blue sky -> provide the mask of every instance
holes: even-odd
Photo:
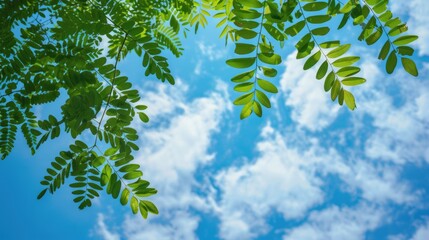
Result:
[[[225,59],[232,56],[232,46],[224,47],[223,40],[217,39],[218,31],[211,27],[184,41],[185,54],[179,59],[171,59],[171,68],[178,81],[175,87],[160,83],[153,77],[144,77],[140,59],[131,56],[119,64],[120,69],[132,79],[142,96],[142,102],[149,106],[150,124],[134,126],[139,131],[141,151],[135,156],[147,179],[160,191],[153,199],[161,213],[146,220],[130,215],[130,210],[104,194],[90,209],[78,210],[67,187],[37,202],[36,197],[41,188],[39,184],[47,167],[59,151],[67,147],[71,140],[66,137],[45,144],[35,156],[31,156],[20,135],[13,153],[0,165],[0,239],[102,239],[107,240],[130,239],[242,239],[325,240],[355,239],[418,240],[429,239],[429,107],[429,61],[429,31],[427,27],[429,7],[423,0],[396,1],[392,6],[393,12],[407,21],[411,32],[421,36],[415,46],[417,53],[415,57],[421,75],[417,78],[410,77],[400,67],[389,77],[384,72],[384,63],[377,61],[379,45],[369,48],[357,42],[353,34],[335,33],[342,41],[353,43],[352,52],[361,56],[362,75],[369,80],[364,85],[353,88],[358,108],[353,112],[337,106],[323,90],[322,82],[315,79],[316,70],[302,71],[302,61],[297,61],[292,47],[298,39],[292,39],[281,52],[284,61],[275,80],[280,92],[271,98],[274,108],[264,111],[263,119],[254,117],[239,122],[239,109],[231,104],[236,95],[229,80],[235,71],[225,65]],[[52,106],[37,109],[39,116],[43,117],[54,111]],[[346,33],[353,33],[353,28],[349,28]]]

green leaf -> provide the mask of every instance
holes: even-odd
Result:
[[[347,13],[351,11],[355,6],[354,2],[352,1],[348,1],[340,10],[341,13]]]
[[[102,172],[100,182],[101,185],[104,186],[108,183],[109,183],[112,171],[111,167],[110,166],[106,164],[103,169]]]
[[[389,52],[391,45],[389,40],[387,40],[380,51],[378,58],[378,59],[383,60],[386,58],[389,53]]]
[[[242,92],[247,92],[253,89],[254,83],[252,82],[245,82],[247,83],[242,83],[235,86],[234,89],[235,91]]]
[[[379,27],[375,32],[366,39],[366,43],[369,45],[372,45],[379,40],[382,35],[382,31],[383,32],[381,27]]]
[[[328,3],[324,2],[314,2],[306,4],[303,7],[304,10],[307,11],[319,11],[325,9],[328,5]]]
[[[353,75],[359,72],[360,72],[360,68],[358,67],[352,66],[348,66],[350,67],[345,67],[340,69],[337,71],[337,75],[341,77],[348,77]]]
[[[271,106],[271,105],[269,98],[265,95],[266,94],[258,90],[256,90],[256,97],[261,104],[267,108],[270,108]]]
[[[349,44],[344,44],[346,45],[342,45],[330,51],[327,55],[329,58],[335,58],[339,57],[345,53],[349,50],[351,45]]]
[[[84,196],[79,196],[73,199],[73,200],[75,203],[80,202],[86,197]]]
[[[241,29],[237,31],[236,30],[236,34],[241,37],[245,39],[252,39],[256,37],[257,35],[258,34],[254,31],[246,29]]]
[[[405,36],[402,36],[394,40],[393,43],[394,44],[398,46],[406,45],[418,39],[418,36],[414,35],[409,35]]]
[[[254,113],[259,117],[263,116],[262,115],[262,107],[259,102],[255,101],[253,101],[253,106],[252,108]]]
[[[349,66],[356,62],[361,58],[356,56],[352,56],[350,57],[346,57],[338,59],[331,64],[335,66],[336,67],[344,67]]]
[[[248,54],[252,52],[256,49],[256,46],[251,44],[241,43],[236,43],[235,51],[233,51],[237,54]]]
[[[243,107],[240,114],[240,118],[241,120],[246,118],[250,116],[252,112],[252,110],[253,102],[255,101],[251,101],[249,102],[243,106]]]
[[[316,74],[316,78],[320,80],[321,79],[325,76],[328,69],[328,62],[326,61],[324,61],[319,68]]]
[[[418,71],[415,63],[412,59],[403,57],[402,56],[401,60],[403,67],[408,73],[412,75],[417,77],[418,75]]]
[[[344,102],[344,90],[345,89],[341,88],[338,96],[338,102],[340,106],[342,106]]]
[[[139,208],[139,204],[137,198],[133,197],[132,197],[130,202],[130,206],[133,214],[136,214],[138,212]]]
[[[313,55],[307,59],[303,67],[304,70],[307,70],[314,66],[319,60],[321,56],[321,51],[319,51],[317,52]]]
[[[331,71],[326,78],[324,84],[324,89],[326,92],[330,90],[335,80],[335,73],[332,71]]]
[[[341,81],[344,85],[349,86],[354,86],[359,85],[366,82],[366,79],[359,77],[348,77],[350,78],[346,78]]]
[[[395,51],[392,51],[389,56],[386,63],[386,72],[389,74],[393,73],[394,69],[396,68],[397,62],[397,57]]]
[[[86,185],[86,183],[84,182],[77,182],[75,183],[71,183],[70,186],[72,188],[79,188],[87,186]]]
[[[311,41],[309,42],[301,47],[301,48],[298,49],[297,58],[298,59],[304,58],[305,57],[309,55],[312,51],[315,45],[314,41]]]
[[[79,140],[76,140],[75,143],[77,146],[83,149],[85,149],[89,147],[83,142]]]
[[[335,47],[340,46],[340,41],[334,40],[336,41],[329,41],[321,43],[320,46],[322,48],[331,48]]]
[[[399,53],[399,54],[403,55],[412,56],[414,52],[414,49],[408,46],[399,46],[401,47],[397,47],[397,49]]]
[[[138,110],[146,110],[147,108],[147,106],[145,105],[137,105],[135,108]]]
[[[259,53],[258,55],[258,59],[265,63],[273,65],[277,65],[281,63],[281,57],[277,54]]]
[[[46,189],[42,190],[38,195],[37,198],[38,200],[42,198],[45,194],[47,190],[48,189]]]
[[[116,148],[110,148],[106,150],[104,154],[106,156],[111,156],[117,152],[119,150]]]
[[[105,158],[103,156],[99,156],[93,160],[92,164],[94,167],[98,167],[102,165],[103,165],[104,161],[105,163]]]
[[[252,57],[248,58],[240,58],[230,59],[226,61],[227,64],[232,67],[237,68],[247,68],[251,66],[255,63],[256,59],[256,57]]]
[[[144,219],[146,219],[148,215],[148,212],[145,205],[141,202],[139,204],[139,209],[141,214]]]
[[[137,170],[141,167],[140,166],[139,164],[130,164],[125,166],[124,166],[119,169],[119,172],[129,172]]]
[[[239,9],[237,8],[233,10],[233,13],[240,19],[255,19],[260,17],[261,15],[261,13],[255,10],[251,9],[247,10],[243,9]]]
[[[115,182],[112,187],[112,197],[116,199],[119,195],[121,188],[121,181],[119,180]]]
[[[318,15],[314,16],[311,16],[307,18],[307,21],[310,23],[315,24],[319,24],[324,23],[330,20],[331,18],[331,16],[327,15]]]
[[[332,101],[336,101],[335,100],[337,97],[340,91],[341,85],[339,81],[337,80],[335,80],[332,87],[331,92],[331,97]]]
[[[110,177],[109,182],[108,180],[108,184],[106,188],[106,192],[109,194],[112,194],[112,191],[116,182],[117,182],[117,176],[114,172]]]
[[[159,212],[156,206],[151,202],[146,200],[142,200],[141,202],[143,202],[143,203],[146,207],[148,211],[154,214],[158,214]]]
[[[343,28],[345,26],[349,19],[351,14],[349,13],[345,13],[347,14],[344,14],[342,19],[337,29],[338,29],[338,30]],[[349,0],[349,2],[347,4],[351,2]]]
[[[264,75],[268,77],[275,77],[277,74],[277,70],[273,68],[263,67],[261,67]]]
[[[285,39],[285,34],[283,33],[274,26],[271,24],[264,23],[263,25],[266,30],[275,40],[280,41],[284,41]]]
[[[123,178],[127,180],[131,180],[141,177],[143,175],[141,171],[133,171],[135,172],[130,172],[124,175]]]
[[[349,92],[346,90],[344,90],[344,99],[346,104],[349,109],[354,110],[356,108],[355,99],[353,95]]]
[[[126,187],[122,192],[120,199],[120,203],[123,205],[126,205],[128,203],[129,195],[130,192],[129,191]]]
[[[146,114],[142,112],[138,112],[139,117],[141,121],[145,123],[149,122],[149,118]]]
[[[237,75],[232,78],[231,81],[238,83],[240,82],[244,82],[250,79],[254,76],[255,72],[254,70],[250,70],[250,71],[245,72]]]
[[[319,28],[318,28],[311,30],[311,33],[316,36],[323,36],[329,33],[330,29],[329,27],[321,27]]]
[[[233,104],[236,105],[244,105],[248,103],[253,97],[253,92],[249,93],[248,93],[241,96],[234,100]]]
[[[252,8],[261,8],[263,5],[257,0],[247,0],[245,1],[244,1],[239,2],[245,6]]]
[[[102,190],[102,187],[94,183],[90,182],[88,182],[88,185],[92,188],[98,190]]]
[[[305,21],[303,20],[299,22],[286,29],[285,32],[287,35],[294,36],[298,34],[305,26]]]
[[[258,85],[264,90],[271,93],[277,93],[278,91],[277,87],[275,85],[268,81],[258,78],[257,81]]]

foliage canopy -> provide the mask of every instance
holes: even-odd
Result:
[[[53,193],[69,180],[76,203],[80,209],[91,206],[91,201],[104,190],[123,205],[129,204],[134,215],[139,212],[145,219],[149,213],[158,214],[158,208],[146,198],[157,192],[143,176],[139,165],[133,162],[133,153],[139,149],[136,143],[139,135],[130,125],[137,116],[144,124],[150,120],[145,113],[147,106],[139,104],[140,94],[117,68],[119,62],[133,52],[139,56],[146,76],[153,75],[163,82],[174,84],[174,78],[165,55],[165,49],[178,58],[182,55],[181,35],[186,36],[191,31],[196,32],[210,21],[216,21],[222,39],[235,44],[235,57],[225,63],[241,72],[231,78],[235,90],[239,95],[233,102],[241,107],[240,119],[248,118],[252,114],[262,116],[263,109],[271,107],[269,96],[278,92],[277,87],[271,80],[277,76],[276,66],[282,62],[280,49],[284,46],[285,41],[297,38],[296,59],[306,59],[302,69],[317,68],[316,79],[324,81],[324,89],[332,99],[352,110],[356,108],[355,98],[348,87],[363,84],[366,80],[359,76],[360,68],[356,65],[360,57],[347,54],[352,45],[328,38],[332,19],[340,19],[338,29],[353,27],[358,33],[358,39],[369,45],[384,41],[378,58],[385,62],[386,72],[390,74],[397,68],[399,58],[405,71],[414,76],[418,75],[416,65],[411,57],[415,50],[408,45],[418,37],[407,33],[407,26],[388,9],[388,0],[201,0],[122,0],[6,0],[0,2],[0,122],[0,158],[5,159],[12,150],[18,129],[22,132],[32,154],[49,139],[54,139],[63,134],[68,134],[76,140],[68,149],[60,152],[51,163],[41,183],[43,188],[37,198],[42,198],[46,192]],[[47,119],[38,119],[34,113],[34,107],[56,101],[61,96],[66,96],[59,116],[49,115]],[[83,133],[93,134],[93,141],[86,143],[77,139]],[[108,53],[103,55],[102,42],[108,42]]]

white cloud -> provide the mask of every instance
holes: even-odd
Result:
[[[142,100],[138,103],[149,106],[145,112],[151,120],[149,124],[155,123],[162,119],[174,114],[177,109],[182,109],[186,107],[183,101],[188,90],[188,86],[179,78],[176,79],[176,84],[173,86],[156,82],[149,82],[143,86],[140,90],[142,96]]]
[[[95,228],[95,233],[101,237],[105,240],[119,240],[120,238],[119,234],[111,231],[111,230],[108,229],[108,227],[105,222],[105,217],[104,215],[99,213],[97,219],[97,225]]]
[[[368,116],[372,119],[371,124],[374,129],[366,140],[365,145],[365,152],[368,157],[390,161],[400,164],[408,162],[420,162],[423,160],[429,161],[429,153],[427,146],[429,139],[429,121],[427,117],[429,114],[425,104],[429,101],[428,87],[421,80],[410,77],[399,68],[397,74],[389,77],[382,74],[380,70],[376,69],[374,64],[368,62],[363,64],[364,75],[368,80],[368,85],[361,88],[356,91],[356,98],[358,101],[358,109],[353,115],[353,122],[359,122],[364,116]],[[427,78],[427,71],[425,68],[421,74],[423,78]],[[392,95],[392,91],[400,91],[400,97]],[[360,126],[366,129],[367,131],[370,126]],[[391,89],[388,93],[386,89]]]
[[[299,131],[287,131],[283,135],[269,125],[262,130],[261,135],[263,139],[257,144],[257,156],[255,160],[238,167],[231,167],[218,173],[216,177],[216,184],[219,188],[221,197],[216,210],[221,222],[220,227],[220,236],[225,239],[251,239],[263,234],[270,230],[265,218],[274,212],[280,213],[285,220],[303,219],[311,208],[319,205],[327,200],[324,191],[325,179],[330,176],[337,176],[340,180],[328,188],[347,193],[354,198],[358,198],[361,203],[369,202],[381,205],[392,202],[398,204],[411,204],[417,200],[418,194],[414,194],[406,182],[401,181],[399,169],[386,165],[376,165],[366,160],[345,154],[345,158],[336,149],[324,147],[319,139],[310,137]],[[343,210],[349,215],[350,210]],[[308,239],[306,238],[290,238],[294,239]]]
[[[340,172],[339,175],[346,184],[346,191],[355,196],[359,194],[354,189],[361,191],[362,197],[370,202],[383,204],[389,201],[399,204],[408,204],[417,201],[419,194],[416,192],[413,193],[408,184],[400,180],[400,172],[397,168],[386,165],[376,166],[369,161],[357,160],[359,161],[350,162],[346,169],[349,171]]]
[[[203,62],[200,58],[200,61],[199,59],[194,69],[194,74],[198,76],[199,75],[202,73],[202,66]]]
[[[226,48],[224,47],[223,46],[220,50],[216,45],[210,45],[204,42],[199,42],[198,44],[198,48],[199,48],[203,56],[207,57],[210,61],[218,60],[223,58],[226,56],[227,52]]]
[[[172,118],[168,121],[168,125],[164,126],[147,129],[142,132],[142,148],[141,153],[137,158],[148,179],[160,190],[156,197],[156,202],[164,207],[183,206],[187,204],[205,204],[196,202],[195,196],[191,192],[191,188],[195,185],[194,178],[194,174],[197,168],[208,163],[213,159],[214,155],[208,151],[211,141],[211,135],[219,130],[220,117],[229,107],[229,101],[222,92],[217,91],[213,93],[208,97],[198,98],[189,103],[185,103],[181,100],[176,99],[175,106],[179,106],[178,114],[173,114]],[[180,195],[176,194],[180,188]]]
[[[161,217],[152,217],[147,220],[144,220],[140,218],[132,218],[128,216],[124,222],[124,230],[126,239],[131,240],[175,240],[188,239],[190,240],[197,239],[195,232],[198,226],[199,220],[198,218],[184,211],[167,212],[163,212],[162,219],[170,219],[167,221],[157,221]]]
[[[429,239],[429,219],[426,223],[419,226],[411,239],[412,240],[425,240]]]
[[[253,238],[270,230],[264,218],[274,211],[283,215],[284,219],[300,219],[306,216],[309,209],[325,201],[323,189],[324,183],[323,176],[331,175],[340,177],[336,187],[356,198],[360,198],[360,203],[370,202],[380,205],[391,203],[409,205],[419,200],[419,192],[414,192],[407,182],[401,179],[401,168],[391,164],[373,162],[371,158],[378,158],[374,153],[383,154],[379,147],[376,151],[369,150],[374,146],[373,139],[380,139],[384,134],[388,134],[388,138],[377,142],[385,153],[392,151],[389,141],[400,142],[404,152],[408,149],[419,150],[419,145],[423,147],[426,142],[416,143],[416,138],[425,125],[421,123],[427,114],[425,108],[417,109],[418,105],[424,106],[426,99],[424,87],[416,83],[420,90],[414,92],[415,100],[408,99],[407,103],[398,109],[405,112],[399,115],[392,98],[385,92],[389,86],[378,82],[384,77],[380,70],[372,62],[363,62],[363,74],[369,82],[356,91],[359,109],[353,115],[352,121],[358,124],[346,126],[343,132],[353,132],[360,138],[359,128],[370,132],[368,140],[363,139],[366,144],[366,152],[360,152],[359,142],[349,142],[345,144],[349,150],[345,152],[336,147],[341,138],[325,139],[321,136],[310,137],[305,131],[299,131],[302,127],[315,131],[322,130],[334,121],[338,114],[338,107],[330,101],[319,82],[314,79],[314,72],[303,72],[295,61],[293,53],[286,59],[286,69],[281,81],[282,89],[286,94],[286,105],[292,107],[292,118],[299,127],[290,129],[283,134],[268,125],[262,132],[262,141],[257,144],[258,156],[251,162],[238,167],[232,167],[217,174],[217,184],[221,192],[221,200],[219,204],[220,234],[224,239]],[[365,231],[376,227],[379,216],[375,219],[358,219],[353,229],[346,230],[355,233],[358,240],[362,237]],[[325,211],[352,218],[359,212],[345,208]],[[366,114],[372,116],[372,126],[366,125],[361,121]],[[329,230],[326,234],[334,239],[340,239],[341,233]],[[393,158],[404,158],[396,149],[389,156]],[[289,239],[312,239],[294,235]],[[316,230],[311,226],[305,225],[308,231]],[[369,226],[360,228],[359,225],[367,222]],[[414,151],[422,157],[423,151]],[[321,239],[331,239],[329,236]]]
[[[337,117],[339,108],[337,103],[333,103],[330,99],[330,95],[323,91],[323,81],[315,80],[316,72],[315,68],[305,71],[302,69],[303,61],[295,60],[296,52],[294,52],[288,56],[284,63],[286,67],[285,71],[282,75],[280,82],[282,92],[285,94],[286,98],[285,104],[293,109],[291,115],[293,121],[300,127],[304,127],[312,131],[319,131],[330,125]]]
[[[403,234],[399,234],[397,235],[392,235],[388,236],[388,238],[386,239],[391,240],[406,240],[406,238]]]
[[[399,79],[390,84],[373,62],[363,62],[363,74],[369,81],[361,87],[353,89],[358,103],[358,110],[350,115],[351,124],[339,129],[341,136],[332,135],[330,140],[323,132],[338,116],[339,108],[323,90],[323,81],[314,80],[315,70],[301,71],[302,64],[294,59],[295,54],[290,54],[286,60],[286,70],[282,76],[281,85],[285,105],[291,108],[292,119],[297,125],[276,131],[269,125],[262,129],[260,142],[256,144],[254,157],[241,165],[229,166],[206,175],[214,175],[214,186],[209,182],[198,183],[194,177],[200,167],[209,165],[216,157],[216,153],[208,150],[213,140],[213,134],[219,131],[224,113],[231,109],[225,85],[219,84],[217,90],[204,97],[186,101],[188,87],[179,81],[179,94],[176,87],[173,92],[166,85],[158,85],[150,91],[145,91],[142,102],[150,106],[147,114],[158,123],[146,129],[140,129],[144,147],[137,159],[142,166],[145,175],[160,192],[153,199],[160,208],[160,216],[152,216],[144,223],[137,217],[128,217],[123,225],[124,235],[130,239],[196,239],[195,232],[201,218],[191,211],[213,212],[220,218],[219,237],[226,239],[253,239],[271,230],[266,218],[273,213],[278,213],[286,220],[304,220],[300,226],[285,231],[284,239],[363,239],[366,231],[373,230],[381,224],[384,204],[408,205],[417,202],[420,194],[401,178],[402,163],[413,162],[426,157],[428,161],[429,151],[426,146],[429,138],[428,123],[429,110],[425,107],[429,101],[428,88],[418,80],[401,79],[408,84],[401,85]],[[359,203],[355,206],[333,206],[313,212],[314,207],[330,202],[324,190],[325,186],[347,194]],[[396,98],[385,91],[394,84],[403,99],[398,105]],[[325,179],[331,176],[339,178],[334,186],[327,186]],[[349,132],[355,134],[356,140],[350,141],[346,139]],[[347,146],[346,151],[337,146]],[[205,48],[207,56],[212,53]],[[309,133],[303,129],[318,133]]]
[[[196,239],[194,232],[198,226],[199,218],[188,212],[191,208],[205,211],[210,208],[210,203],[196,193],[194,189],[201,190],[195,179],[195,174],[198,168],[210,163],[215,155],[208,150],[211,144],[212,135],[219,131],[220,121],[225,112],[232,109],[225,84],[218,80],[216,89],[207,96],[194,99],[189,103],[185,97],[188,87],[179,81],[179,87],[174,89],[174,94],[164,85],[158,84],[149,91],[145,90],[142,103],[150,105],[148,116],[164,123],[150,126],[149,128],[139,129],[140,138],[142,142],[140,152],[136,158],[136,162],[140,164],[147,180],[159,191],[151,200],[156,203],[160,211],[160,216],[149,215],[149,220],[143,222],[140,216],[127,217],[123,225],[123,235],[128,239]]]
[[[295,147],[290,147],[283,137],[271,128],[267,126],[263,131],[264,139],[257,146],[259,157],[253,162],[245,164],[239,167],[231,167],[218,173],[216,177],[216,183],[221,192],[218,213],[221,221],[220,228],[221,237],[227,239],[244,239],[253,238],[269,230],[264,218],[273,211],[280,213],[285,219],[298,219],[304,217],[308,209],[324,201],[324,195],[321,187],[323,182],[319,176],[320,172],[316,169],[321,165],[330,166],[325,169],[342,168],[332,160],[336,159],[333,153],[327,152],[315,146],[302,151]]]
[[[384,212],[371,206],[363,205],[354,208],[333,206],[323,210],[312,212],[306,222],[300,226],[291,230],[287,231],[283,239],[284,240],[306,239],[307,240],[323,240],[327,239],[332,240],[341,240],[345,239],[350,240],[354,240],[365,239],[365,235],[366,231],[375,229],[376,227],[380,225]]]

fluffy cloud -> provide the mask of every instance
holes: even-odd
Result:
[[[363,76],[368,79],[368,83],[361,88],[354,91],[358,99],[359,109],[352,114],[344,114],[342,121],[352,122],[338,129],[343,137],[332,135],[328,140],[324,134],[314,135],[302,130],[322,131],[338,117],[338,109],[331,102],[311,73],[306,73],[300,70],[292,54],[286,59],[286,69],[281,82],[286,105],[292,108],[292,118],[298,127],[290,127],[285,130],[275,130],[268,125],[261,133],[262,139],[257,145],[257,152],[255,158],[240,166],[236,166],[220,171],[216,177],[216,182],[221,196],[217,210],[220,221],[220,236],[226,239],[250,239],[262,235],[270,230],[265,218],[274,212],[280,213],[286,221],[293,219],[303,219],[312,208],[331,201],[325,194],[325,179],[330,176],[340,179],[329,189],[335,189],[359,200],[359,208],[332,207],[310,215],[309,222],[287,234],[287,239],[313,239],[300,236],[306,231],[313,232],[326,232],[321,239],[342,239],[349,234],[357,239],[362,239],[366,231],[377,227],[382,214],[376,215],[369,219],[356,217],[361,210],[369,213],[379,207],[367,207],[370,202],[376,206],[383,206],[390,203],[409,206],[419,201],[420,194],[401,178],[402,166],[396,164],[407,159],[404,154],[411,149],[414,161],[424,156],[428,133],[426,119],[421,117],[427,114],[426,108],[419,108],[426,103],[426,87],[418,80],[411,80],[413,87],[401,87],[400,91],[406,96],[402,105],[397,105],[389,92],[392,86],[379,81],[385,77],[373,62],[363,62]],[[328,216],[332,216],[330,220],[341,219],[356,221],[342,232],[340,230],[345,223],[339,222],[336,226],[332,221],[316,229],[317,224]],[[376,162],[381,156],[388,156],[392,162]],[[344,139],[345,133],[349,135],[348,140]],[[347,146],[346,150],[337,146]]]
[[[319,81],[315,80],[316,71],[315,68],[306,71],[302,70],[303,62],[295,59],[296,51],[288,56],[284,62],[286,69],[282,75],[280,82],[282,93],[286,95],[285,102],[286,106],[291,107],[291,118],[298,126],[303,127],[312,131],[316,131],[321,130],[328,126],[336,119],[339,109],[338,104],[333,103],[323,89],[323,81]]]
[[[361,205],[354,208],[333,206],[323,210],[312,212],[309,216],[307,221],[302,225],[287,232],[282,240],[293,240],[297,239],[316,240],[323,240],[327,239],[334,240],[344,240],[342,239],[355,240],[364,239],[366,231],[375,229],[381,222],[383,215],[382,211],[370,206],[365,205]]]
[[[427,148],[427,144],[429,140],[429,121],[427,117],[429,114],[425,104],[429,101],[429,89],[422,79],[428,79],[428,72],[427,68],[421,69],[421,77],[416,79],[411,77],[400,71],[396,74],[387,78],[376,68],[374,63],[366,62],[363,67],[364,72],[369,84],[365,86],[357,91],[358,106],[359,108],[356,112],[357,117],[353,122],[358,122],[365,117],[370,117],[372,129],[365,125],[363,130],[373,129],[364,144],[366,155],[371,158],[384,160],[402,164],[408,162],[418,163],[425,159],[429,163],[429,152]],[[392,95],[395,91],[400,92],[399,96]]]
[[[141,154],[138,158],[146,177],[161,191],[153,199],[161,209],[161,215],[152,217],[143,223],[139,218],[127,217],[123,225],[124,236],[129,239],[197,239],[195,232],[204,214],[198,215],[194,213],[214,213],[219,219],[219,237],[226,239],[252,239],[269,232],[274,227],[269,225],[267,217],[274,213],[279,214],[286,221],[299,221],[299,225],[286,229],[281,226],[273,226],[284,232],[284,239],[363,239],[366,232],[379,227],[390,206],[410,206],[420,200],[419,189],[413,189],[401,174],[404,163],[415,163],[425,159],[428,163],[429,112],[426,107],[429,102],[428,88],[421,81],[398,74],[388,80],[372,61],[365,61],[362,66],[363,74],[369,81],[363,86],[353,89],[358,103],[358,109],[352,114],[339,114],[339,108],[323,90],[322,81],[314,80],[315,71],[301,71],[302,64],[291,54],[285,61],[286,69],[282,76],[280,101],[290,109],[294,126],[276,130],[269,124],[261,130],[259,142],[255,146],[255,155],[241,165],[233,164],[206,174],[206,178],[213,178],[214,185],[210,181],[198,183],[195,176],[199,169],[210,164],[216,157],[216,153],[208,150],[213,140],[214,134],[219,131],[224,113],[231,109],[224,85],[220,83],[217,90],[204,97],[186,101],[187,86],[179,82],[179,94],[160,85],[145,93],[143,101],[152,107],[148,110],[148,115],[158,123],[140,131],[144,140]],[[353,198],[353,206],[333,204],[331,191],[335,191]],[[325,130],[340,117],[346,123],[327,134]],[[422,225],[415,233],[415,240],[427,233],[428,225]],[[336,179],[333,185],[326,185],[331,177]],[[202,49],[210,56],[210,50]],[[392,237],[401,238],[401,234]]]
[[[426,223],[422,225],[419,226],[411,239],[412,240],[425,240],[429,239],[429,221],[426,221]]]
[[[362,198],[370,202],[383,204],[389,202],[393,202],[399,204],[409,204],[418,200],[418,194],[416,193],[412,194],[412,191],[408,183],[401,180],[400,172],[398,168],[385,165],[376,166],[367,160],[359,160],[351,163],[346,167],[345,166],[346,171],[338,172],[339,177],[347,184],[344,190],[355,196],[359,194],[355,191],[357,190],[361,192]]]
[[[189,103],[185,103],[184,100],[173,99],[167,100],[177,107],[173,114],[168,114],[170,117],[167,124],[147,129],[141,132],[143,140],[141,154],[137,156],[137,160],[141,165],[147,179],[151,179],[151,181],[159,190],[155,201],[162,207],[167,207],[181,206],[188,204],[204,204],[195,196],[191,194],[192,188],[195,184],[194,179],[194,174],[198,167],[208,163],[213,159],[214,155],[208,152],[211,141],[212,134],[218,131],[222,114],[230,108],[229,102],[224,85],[219,82],[219,91],[215,91],[207,97],[198,98]]]
[[[210,45],[204,42],[199,42],[198,45],[198,47],[203,56],[207,57],[210,61],[212,61],[222,59],[226,57],[227,52],[225,48],[220,49],[215,45]]]
[[[98,214],[97,220],[97,224],[95,228],[95,233],[103,239],[106,240],[119,240],[120,238],[119,234],[111,231],[111,230],[108,229],[108,227],[105,222],[105,216],[102,214]]]
[[[273,133],[257,145],[259,156],[254,162],[238,167],[232,167],[219,173],[215,179],[222,195],[219,207],[219,213],[221,222],[220,229],[220,236],[226,239],[248,239],[264,233],[269,230],[265,222],[264,217],[273,210],[282,214],[285,219],[302,218],[309,208],[323,201],[324,196],[320,186],[323,182],[316,176],[315,163],[322,161],[314,152],[298,152],[297,149],[289,148],[282,137],[278,133]]]
[[[141,165],[146,179],[150,180],[152,185],[160,191],[152,199],[157,205],[160,210],[160,216],[151,215],[149,220],[143,222],[140,216],[126,217],[122,227],[122,234],[128,239],[195,239],[194,231],[198,226],[199,218],[187,212],[192,208],[202,210],[209,208],[209,204],[205,199],[194,192],[195,188],[201,190],[194,176],[197,169],[209,163],[216,156],[208,150],[211,144],[212,135],[219,130],[221,116],[227,111],[231,111],[231,107],[225,84],[219,81],[216,90],[207,96],[198,98],[188,102],[185,97],[188,87],[179,81],[178,86],[173,93],[163,85],[159,84],[144,89],[151,89],[143,94],[142,103],[149,105],[148,115],[153,119],[157,119],[162,124],[155,124],[139,130],[142,141],[140,154],[136,157],[136,161]]]
[[[135,218],[127,216],[124,222],[124,237],[129,240],[139,240],[143,239],[156,240],[175,240],[188,239],[190,240],[197,239],[195,232],[198,226],[199,221],[198,217],[192,215],[184,211],[171,211],[162,213],[163,217],[153,217],[148,220],[144,220],[140,218]]]
[[[362,206],[369,202],[380,206],[387,203],[410,204],[418,200],[407,183],[400,180],[400,174],[397,168],[386,165],[377,166],[366,160],[356,157],[348,158],[335,149],[323,147],[319,139],[306,135],[299,131],[294,130],[282,134],[268,126],[262,132],[262,139],[257,145],[257,156],[255,160],[238,167],[233,167],[220,171],[216,177],[216,182],[219,189],[221,198],[217,211],[221,222],[220,227],[220,236],[225,239],[251,239],[268,232],[272,228],[266,224],[266,217],[274,212],[280,213],[286,221],[304,219],[312,208],[333,200],[325,196],[324,190],[328,187],[332,190],[339,191],[358,199]],[[364,210],[370,212],[367,208],[356,210],[332,208],[322,211],[324,217],[332,213],[337,217],[354,218],[359,212]],[[357,232],[356,239],[367,230],[374,228],[377,219],[359,219],[355,226],[368,222],[368,227],[348,229],[349,234]],[[325,181],[330,175],[339,179],[333,186],[327,186]],[[287,239],[313,239],[298,236],[305,230],[298,230]],[[337,236],[336,229],[342,226],[323,226],[335,228],[332,236]],[[310,228],[316,232],[324,229],[313,229],[312,225],[305,225],[305,229]],[[312,221],[317,222],[319,218],[313,216]],[[327,236],[319,239],[332,239]]]

